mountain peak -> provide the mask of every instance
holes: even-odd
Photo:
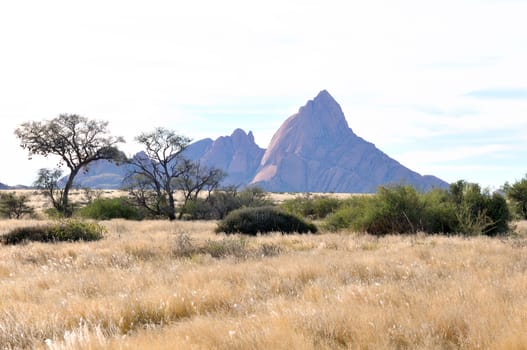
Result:
[[[393,160],[373,145],[354,134],[348,124],[340,106],[327,90],[321,90],[314,99],[308,101],[298,112],[287,119],[275,134],[261,161],[260,166],[253,180],[268,190],[302,192],[310,191],[323,192],[374,192],[378,185],[390,183],[399,183],[403,180],[410,184],[415,184],[421,187],[430,186],[431,182]]]
[[[334,99],[328,91],[324,89],[325,90],[321,90],[314,99],[314,101],[331,101],[336,103],[335,99]]]
[[[248,134],[242,129],[238,128],[236,129],[235,129],[231,135],[231,137],[232,141],[236,144],[242,144],[246,146],[250,146],[255,143],[254,136],[251,130]]]

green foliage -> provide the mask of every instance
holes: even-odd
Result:
[[[52,207],[44,210],[45,217],[46,217],[53,220],[59,219],[63,219],[64,217],[64,213],[58,210],[54,207]]]
[[[483,190],[476,184],[460,181],[453,184],[448,191],[438,189],[425,193],[420,193],[410,186],[398,186],[389,188],[381,187],[375,195],[371,196],[354,197],[334,213],[329,215],[325,223],[325,227],[330,230],[351,229],[376,235],[383,235],[391,233],[414,233],[420,231],[428,233],[458,233],[466,235],[475,235],[484,234],[492,236],[507,232],[510,219],[510,213],[505,199],[498,193],[490,194],[488,190]]]
[[[343,201],[333,197],[327,196],[322,196],[318,195],[314,196],[308,195],[300,196],[285,201],[279,206],[287,212],[295,215],[312,219],[323,219],[330,214],[334,212],[342,205]]]
[[[317,229],[315,225],[307,222],[291,214],[285,212],[276,207],[266,206],[268,207],[244,208],[235,210],[226,216],[224,220],[218,224],[216,232],[224,232],[229,234],[234,233],[240,233],[252,235],[259,233],[279,232],[286,233],[307,233],[309,232],[316,233]]]
[[[501,194],[497,193],[490,194],[489,190],[482,190],[478,184],[470,183],[461,180],[450,185],[450,191],[452,198],[457,210],[456,214],[458,223],[457,232],[467,235],[474,235],[483,234],[493,236],[504,233],[508,231],[508,224],[511,219],[510,212],[505,199]]]
[[[28,205],[29,199],[28,195],[17,195],[14,191],[9,193],[0,193],[0,217],[12,219],[19,219],[25,216],[30,216],[34,214],[34,209]]]
[[[373,234],[384,234],[396,232],[405,233],[417,233],[422,206],[418,192],[411,186],[399,186],[392,188],[387,188],[381,187],[378,192],[374,201],[369,202],[375,204],[368,206],[365,219],[361,224],[363,231],[371,232]]]
[[[257,186],[248,187],[238,192],[236,188],[230,188],[214,192],[206,199],[199,198],[188,201],[181,209],[186,218],[194,220],[221,220],[229,213],[237,209],[247,207],[255,207],[268,206],[272,204],[267,198],[267,193]]]
[[[521,219],[527,219],[527,174],[525,177],[518,181],[512,184],[506,183],[504,187],[504,191],[507,197],[511,202],[514,210],[517,216]]]
[[[457,211],[455,203],[451,199],[449,192],[441,189],[435,189],[428,192],[421,194],[422,206],[422,217],[419,229],[424,232],[433,233],[451,233],[456,232],[458,226],[456,214]]]
[[[108,220],[116,218],[121,218],[131,220],[142,220],[144,217],[143,213],[137,207],[132,205],[126,197],[121,197],[117,198],[99,198],[94,200],[89,204],[78,210],[77,213],[80,217],[98,220]]]
[[[73,241],[92,241],[101,239],[106,232],[105,228],[98,224],[79,221],[70,219],[47,225],[31,226],[15,228],[2,237],[2,243],[7,244],[18,244],[29,241],[48,242]]]

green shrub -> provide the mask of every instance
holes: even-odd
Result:
[[[420,230],[420,222],[423,207],[418,193],[412,186],[399,186],[391,188],[380,187],[374,200],[368,201],[369,205],[365,206],[366,211],[357,224],[361,230],[377,235],[381,235],[391,233],[414,233]]]
[[[28,205],[29,201],[29,196],[24,194],[18,195],[14,192],[9,193],[0,193],[0,217],[3,217],[11,219],[19,219],[25,216],[32,216],[34,213],[34,209]]]
[[[448,234],[458,231],[458,226],[457,218],[456,214],[458,210],[455,204],[451,199],[448,191],[440,189],[435,189],[421,195],[423,203],[422,210],[423,208],[420,230],[429,233],[444,233]]]
[[[509,209],[505,199],[501,194],[497,193],[490,194],[489,189],[482,190],[478,184],[468,182],[461,180],[450,185],[450,194],[452,199],[456,206],[458,222],[458,226],[456,232],[468,235],[476,235],[483,234],[493,236],[506,233],[509,229],[508,224],[511,218]]]
[[[284,201],[280,206],[285,211],[294,215],[312,219],[324,219],[330,214],[334,212],[345,202],[336,198],[327,196],[313,196],[309,195],[299,196],[295,198]]]
[[[376,235],[382,235],[390,233],[407,233],[416,232],[422,229],[422,222],[423,204],[420,195],[415,189],[410,186],[399,186],[390,188],[380,187],[376,195],[368,196],[356,196],[349,199],[334,213],[328,216],[324,226],[330,230],[351,229],[356,231],[365,232]]]
[[[307,233],[309,232],[316,233],[317,229],[315,225],[307,222],[293,215],[287,213],[275,207],[266,206],[268,207],[247,208],[239,209],[232,212],[221,222],[218,225],[216,232],[235,233],[240,233],[252,235],[259,233],[279,232],[286,233]]]
[[[17,244],[29,241],[48,242],[73,241],[92,241],[102,239],[106,231],[104,227],[98,224],[83,222],[76,220],[65,220],[53,224],[15,228],[0,238],[4,244]]]
[[[234,187],[229,188],[214,192],[206,199],[199,198],[190,200],[180,209],[185,217],[192,220],[221,220],[230,212],[237,209],[247,207],[255,207],[268,206],[273,204],[267,198],[267,194],[260,187],[252,186],[239,191]]]
[[[359,231],[363,230],[361,221],[361,217],[366,211],[368,207],[373,206],[374,196],[365,195],[363,196],[355,196],[342,201],[339,208],[335,212],[328,215],[324,223],[324,228],[331,231],[336,231],[346,229],[351,229]]]
[[[199,198],[195,199],[191,199],[187,201],[184,206],[180,209],[183,213],[183,218],[190,220],[213,220],[218,218],[217,210],[216,209],[211,202],[211,201]]]
[[[399,186],[388,188],[381,187],[375,195],[354,197],[334,213],[328,216],[325,223],[325,227],[330,230],[351,229],[376,235],[382,235],[392,233],[414,233],[420,231],[428,233],[457,233],[470,236],[484,234],[492,236],[508,232],[508,223],[511,218],[507,204],[503,196],[498,193],[490,194],[489,190],[483,190],[476,184],[459,181],[452,184],[449,191],[438,189],[425,193],[420,193],[410,186]]]
[[[77,213],[80,217],[98,220],[108,220],[116,218],[121,218],[131,220],[142,220],[144,216],[140,209],[132,205],[126,197],[120,197],[118,198],[99,198],[94,200],[90,203],[78,210]]]
[[[504,186],[504,191],[511,202],[514,210],[517,217],[524,220],[527,219],[527,174],[525,177],[519,180],[512,184],[506,183]]]

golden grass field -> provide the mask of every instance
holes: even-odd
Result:
[[[132,222],[115,220],[101,223],[109,229],[106,238],[98,242],[49,244],[35,243],[19,246],[0,246],[0,349],[395,349],[527,349],[527,223],[521,222],[517,227],[518,234],[503,239],[481,237],[469,238],[419,235],[375,237],[347,232],[306,235],[248,237],[215,235],[213,222],[179,222],[157,221]],[[29,220],[17,221],[0,221],[0,235],[20,225],[37,224]]]

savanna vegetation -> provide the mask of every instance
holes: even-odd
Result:
[[[345,196],[312,194],[277,196],[256,187],[220,187],[225,174],[218,169],[204,167],[181,156],[190,139],[162,127],[139,135],[136,140],[145,147],[144,153],[128,160],[114,145],[124,140],[108,135],[105,123],[73,115],[63,115],[49,121],[25,123],[15,132],[30,155],[57,155],[71,172],[65,179],[60,169],[41,169],[37,175],[36,190],[0,193],[0,309],[0,348],[5,349],[460,349],[524,349],[527,342],[527,263],[526,178],[504,186],[501,191],[493,192],[473,183],[459,181],[446,188],[422,193],[409,186],[382,187],[374,194]],[[75,190],[74,177],[97,158],[126,163],[130,169],[122,192]]]

